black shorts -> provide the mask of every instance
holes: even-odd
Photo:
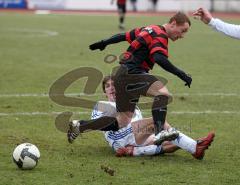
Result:
[[[152,75],[146,74],[148,73],[138,74],[128,74],[127,68],[125,66],[121,66],[117,71],[115,75],[114,82],[115,89],[116,93],[116,107],[118,112],[134,112],[136,104],[137,104],[139,99],[140,95],[146,96],[146,94],[150,86],[155,82],[159,80],[158,78]]]
[[[120,13],[126,13],[126,4],[117,4],[119,14]]]

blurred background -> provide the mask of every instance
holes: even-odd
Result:
[[[175,11],[179,10],[184,11],[191,11],[195,10],[199,7],[204,7],[212,11],[235,12],[240,12],[240,0],[127,0],[127,11],[142,11],[140,12],[148,11]],[[110,0],[51,0],[0,0],[0,8],[11,8],[32,9],[55,10],[95,10],[108,11],[112,11],[116,9],[116,7],[110,3]]]

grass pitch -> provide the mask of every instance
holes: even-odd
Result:
[[[213,129],[216,133],[215,141],[207,152],[203,161],[197,161],[188,153],[181,151],[168,155],[151,157],[125,158],[116,158],[104,140],[102,133],[94,132],[84,134],[71,145],[67,144],[66,135],[55,129],[54,122],[57,112],[71,111],[77,113],[74,117],[89,118],[90,110],[78,107],[61,106],[50,100],[48,96],[49,89],[53,82],[68,72],[80,67],[91,67],[96,69],[104,75],[109,74],[118,62],[108,64],[103,61],[105,56],[109,54],[119,55],[127,48],[127,43],[110,46],[102,52],[91,52],[88,48],[89,44],[118,32],[116,16],[42,15],[0,13],[0,85],[1,89],[0,98],[0,168],[1,184],[40,184],[56,185],[63,184],[114,184],[167,184],[210,184],[239,184],[239,161],[240,146],[239,141],[240,99],[239,50],[240,42],[217,33],[198,21],[192,20],[192,27],[185,39],[169,44],[170,61],[192,75],[193,79],[192,87],[189,89],[184,86],[181,80],[156,66],[153,73],[164,76],[168,81],[168,87],[174,96],[174,100],[169,107],[168,119],[171,124],[178,128],[184,133],[194,138],[204,136]],[[30,142],[36,145],[41,153],[41,158],[37,167],[30,171],[20,171],[13,162],[11,155],[16,145],[23,142]],[[164,16],[134,16],[126,18],[128,30],[138,26],[153,24],[163,24],[169,19]],[[67,89],[67,93],[83,93],[84,80],[77,80]],[[83,97],[94,100],[104,99],[99,85],[95,95]],[[144,116],[150,116],[150,110],[144,110]],[[239,24],[239,20],[224,19]],[[112,170],[113,176],[106,172]]]

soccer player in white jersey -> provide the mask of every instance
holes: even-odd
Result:
[[[151,155],[155,155],[163,153],[170,153],[175,151],[180,148],[191,153],[196,159],[203,159],[206,150],[210,145],[214,137],[214,133],[209,133],[207,137],[200,139],[196,141],[189,137],[178,131],[177,138],[171,141],[165,141],[160,145],[155,145],[156,139],[154,132],[154,126],[152,118],[142,119],[141,111],[137,108],[134,114],[133,120],[126,127],[122,128],[117,131],[109,131],[105,132],[105,138],[109,144],[114,150],[116,152],[116,156],[132,156]],[[103,90],[107,97],[109,101],[99,101],[94,108],[92,115],[92,119],[98,118],[104,116],[114,116],[117,114],[115,100],[115,92],[114,83],[110,75],[104,78],[102,85]],[[164,126],[166,129],[173,130],[170,125],[166,122]],[[70,128],[80,124],[78,121],[73,121]],[[77,136],[80,132],[75,132],[74,135]],[[77,129],[70,129],[71,133]],[[167,140],[171,140],[171,138],[167,138]],[[75,139],[76,137],[72,138]]]
[[[117,131],[106,131],[104,134],[106,140],[116,153],[116,156],[131,155],[129,156],[152,155],[156,155],[162,153],[167,153],[172,152],[178,149],[178,147],[172,143],[166,142],[161,145],[155,145],[156,139],[153,128],[152,119],[143,119],[142,114],[138,107],[136,107],[133,118],[131,119],[132,123],[130,123],[125,127],[122,128]],[[95,119],[99,118],[103,116],[115,116],[117,113],[116,109],[115,96],[115,92],[114,83],[110,76],[106,76],[103,81],[102,86],[103,90],[107,97],[108,101],[100,101],[95,105],[91,118]],[[171,140],[176,138],[179,134],[176,130],[175,133],[178,135],[173,134],[170,138],[164,138],[167,140]]]
[[[217,18],[214,18],[209,11],[203,8],[200,8],[193,13],[193,14],[195,17],[199,17],[201,21],[210,26],[215,30],[224,34],[231,37],[238,39],[240,39],[240,25],[230,24],[223,21]]]

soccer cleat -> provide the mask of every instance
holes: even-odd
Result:
[[[168,130],[163,130],[154,137],[155,139],[154,144],[156,145],[160,145],[165,141],[171,141],[175,139],[179,136],[179,131],[175,130],[177,129],[172,128]]]
[[[207,150],[209,146],[210,146],[214,139],[215,135],[215,133],[211,132],[210,132],[207,137],[201,138],[197,140],[196,151],[194,154],[192,154],[193,157],[199,160],[202,160],[205,154],[205,150]]]
[[[69,129],[67,133],[68,142],[70,143],[74,143],[72,142],[77,138],[80,133],[79,127],[80,125],[80,121],[76,120],[72,120],[74,121],[69,122]]]
[[[134,146],[128,145],[128,146],[120,148],[116,150],[116,154],[114,154],[118,157],[129,156],[133,156],[133,154]]]

